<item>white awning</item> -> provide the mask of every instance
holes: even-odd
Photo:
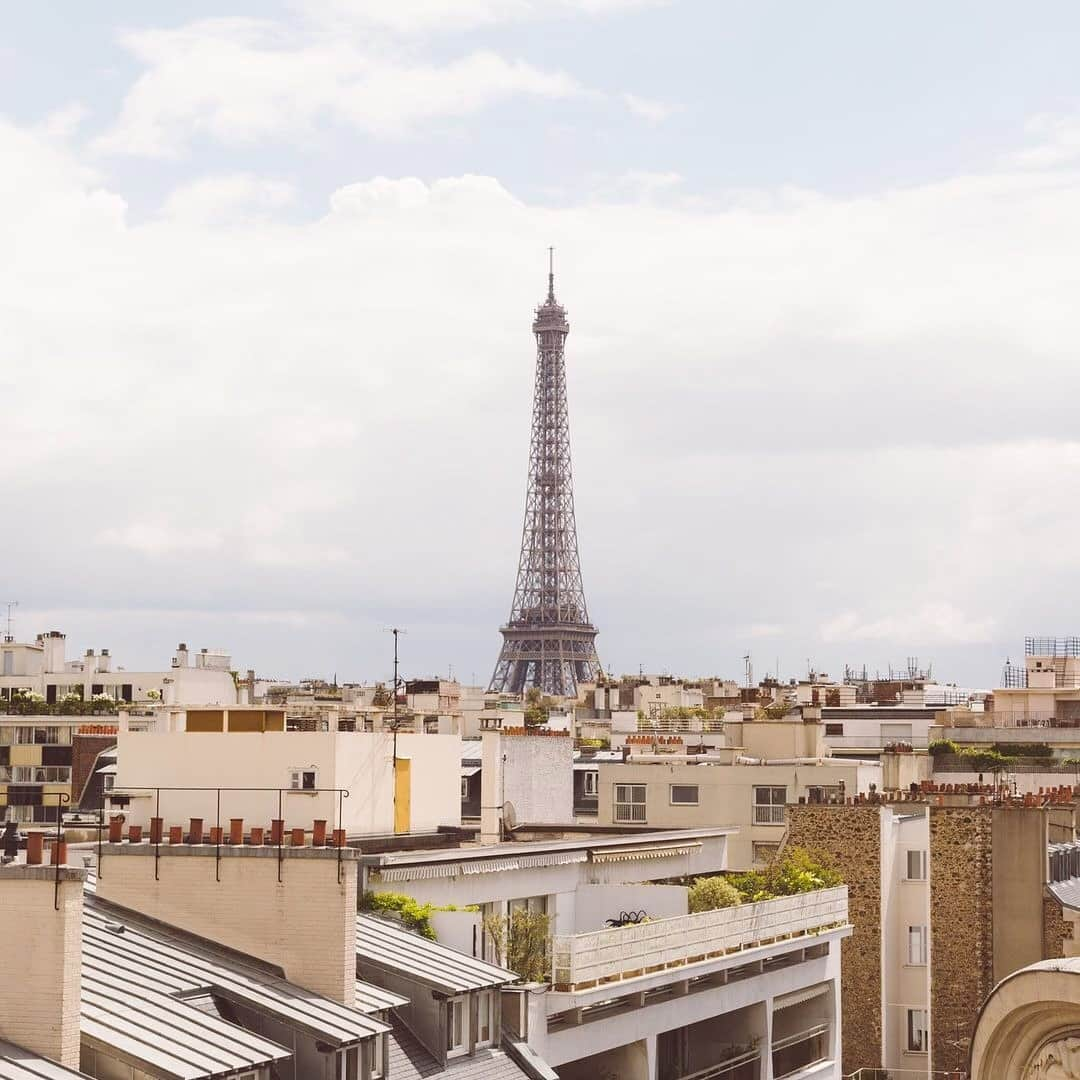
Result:
[[[456,876],[460,869],[459,864],[447,863],[422,866],[400,867],[384,867],[372,873],[379,881],[388,882],[394,882],[412,880],[424,880]]]
[[[785,994],[774,998],[774,1009],[782,1009],[794,1006],[824,995],[828,993],[830,983],[826,983]]]
[[[107,764],[102,766],[95,771],[99,774],[111,774],[116,775],[118,766],[115,762],[111,764]]]
[[[489,873],[507,870],[516,870],[521,867],[517,859],[496,859],[461,863],[461,871],[466,874],[478,874]]]
[[[593,863],[607,863],[649,860],[687,855],[691,854],[699,850],[703,846],[699,841],[685,844],[661,847],[641,848],[622,848],[593,851],[591,856]]]
[[[464,778],[470,778],[481,772],[481,766],[477,765],[462,765],[461,770],[461,776]]]

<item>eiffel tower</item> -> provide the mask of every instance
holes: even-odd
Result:
[[[578,683],[595,681],[601,670],[595,647],[596,628],[590,623],[582,585],[574,507],[565,372],[564,348],[569,329],[565,310],[554,298],[553,249],[549,249],[548,298],[537,308],[532,328],[537,344],[537,354],[528,481],[520,558],[510,618],[501,630],[504,639],[489,690],[519,694],[534,686],[550,696],[576,697]]]

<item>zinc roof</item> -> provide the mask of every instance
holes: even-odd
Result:
[[[372,915],[362,914],[357,917],[356,948],[361,967],[370,964],[398,973],[409,979],[445,993],[452,994],[504,985],[518,980],[515,973],[423,937],[405,929],[395,922]]]
[[[0,1041],[0,1080],[70,1080],[86,1075],[57,1064],[14,1044]]]

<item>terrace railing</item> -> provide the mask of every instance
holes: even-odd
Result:
[[[558,936],[553,941],[553,983],[558,990],[572,991],[747,950],[781,940],[798,938],[848,924],[847,886],[841,886],[759,902],[582,934]]]

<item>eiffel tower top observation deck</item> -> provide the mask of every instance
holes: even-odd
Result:
[[[576,696],[578,682],[593,682],[601,671],[595,647],[596,628],[590,623],[582,585],[574,509],[564,352],[569,326],[565,310],[555,299],[552,259],[547,299],[537,308],[532,328],[537,344],[537,352],[528,481],[519,568],[510,617],[501,630],[504,642],[489,688],[518,694],[534,686],[550,696]]]

